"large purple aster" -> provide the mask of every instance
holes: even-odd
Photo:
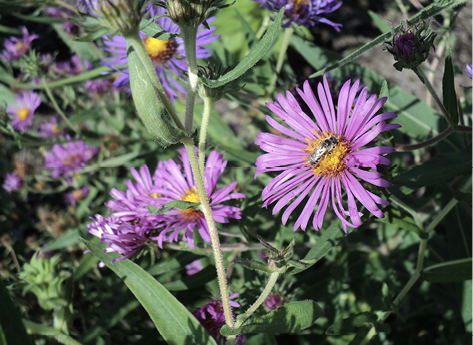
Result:
[[[391,112],[375,115],[386,102],[386,98],[377,99],[376,94],[369,97],[366,86],[357,97],[359,80],[352,85],[350,80],[345,83],[340,92],[337,108],[334,106],[325,75],[323,82],[318,84],[318,101],[308,82],[304,83],[303,90],[296,90],[312,112],[312,116],[304,113],[292,94],[286,91],[286,99],[281,93],[277,97],[277,103],[267,105],[270,110],[286,123],[287,127],[279,123],[270,116],[266,116],[268,123],[276,130],[282,133],[284,137],[269,133],[260,133],[255,143],[266,152],[256,160],[256,176],[263,172],[281,171],[262,191],[263,207],[276,202],[273,215],[289,204],[281,217],[284,225],[294,210],[307,196],[308,199],[294,226],[294,231],[301,227],[304,231],[314,210],[313,227],[318,230],[322,227],[323,220],[330,198],[335,213],[341,220],[346,232],[346,226],[355,227],[361,225],[356,199],[370,212],[380,218],[385,217],[376,204],[389,205],[389,202],[366,190],[356,177],[379,187],[389,187],[390,183],[381,178],[381,174],[377,172],[377,164],[390,165],[390,161],[381,155],[393,152],[394,148],[384,146],[361,148],[373,141],[381,132],[401,127],[397,124],[388,124],[384,121],[398,116]],[[346,203],[342,199],[343,190],[346,194]],[[351,222],[345,220],[348,215]]]
[[[141,37],[159,78],[164,88],[172,98],[176,98],[177,94],[175,89],[185,93],[185,89],[177,82],[177,78],[181,77],[187,71],[186,56],[183,39],[179,37],[172,38],[168,40],[159,40],[140,32]],[[111,39],[104,36],[105,50],[113,54],[112,57],[104,58],[102,64],[114,69],[127,64],[126,43],[124,37],[119,36],[115,36]],[[211,56],[210,49],[206,49],[201,47],[212,42],[220,36],[213,34],[215,27],[211,27],[209,31],[202,25],[197,35],[196,48],[196,54],[198,59],[207,58]],[[170,33],[179,33],[180,29],[178,25],[174,24],[169,18],[165,17],[157,19],[157,24],[161,26],[164,30]],[[127,85],[129,82],[129,75],[128,68],[119,70],[123,73],[114,81],[113,86],[120,87]],[[152,18],[158,14],[164,14],[166,9],[159,7],[150,9],[149,13]],[[207,22],[210,24],[215,18],[210,18]]]
[[[46,154],[45,161],[45,167],[53,170],[52,177],[56,178],[62,175],[66,177],[74,173],[80,173],[82,167],[86,166],[87,161],[91,159],[94,155],[98,153],[99,149],[98,147],[86,145],[83,141],[76,141],[72,142],[69,142],[64,145],[58,144],[53,145],[52,150]]]
[[[287,27],[294,23],[308,27],[314,26],[318,22],[332,26],[336,31],[340,31],[341,24],[333,22],[321,16],[335,11],[342,6],[342,2],[338,0],[252,0],[259,3],[271,12],[278,12],[286,5],[285,14],[285,19],[281,27]]]
[[[24,91],[20,94],[15,95],[16,104],[8,104],[7,111],[12,117],[11,123],[14,129],[24,132],[32,125],[32,121],[34,117],[34,113],[41,103],[41,99],[39,95],[32,91]]]
[[[40,36],[33,34],[29,34],[25,26],[21,27],[22,38],[12,37],[4,41],[4,51],[0,54],[0,58],[3,58],[9,62],[17,59],[27,52],[30,48],[32,41],[38,38]]]
[[[179,151],[183,167],[182,167],[172,160],[165,161],[157,170],[153,179],[162,183],[164,188],[159,191],[166,203],[175,200],[181,200],[191,202],[200,202],[200,200],[192,172],[187,152],[182,147]],[[215,222],[221,223],[229,223],[228,218],[241,219],[241,210],[237,207],[225,205],[221,205],[222,202],[232,199],[247,197],[241,193],[231,193],[238,183],[236,181],[221,189],[216,188],[217,182],[226,167],[227,161],[223,161],[222,156],[218,151],[212,151],[207,158],[205,170],[205,184],[208,197],[211,199],[211,207]],[[193,209],[181,210],[176,208],[165,213],[166,220],[165,221],[166,227],[160,234],[158,240],[159,247],[162,247],[162,242],[168,240],[171,242],[176,241],[180,232],[184,230],[183,241],[187,241],[191,249],[194,249],[193,232],[195,227],[203,239],[210,243],[211,241],[207,224],[202,211]]]

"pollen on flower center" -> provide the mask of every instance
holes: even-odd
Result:
[[[344,159],[351,151],[351,147],[349,141],[334,134],[324,132],[320,136],[316,133],[319,137],[317,140],[305,139],[309,142],[307,148],[301,151],[309,153],[309,157],[302,157],[308,161],[305,163],[311,165],[309,158],[314,151],[321,147],[321,143],[326,139],[332,137],[336,137],[338,142],[334,145],[325,151],[320,151],[323,152],[317,164],[313,164],[312,171],[314,175],[321,175],[329,177],[337,176],[346,169],[346,164]]]
[[[157,198],[163,197],[162,196],[162,194],[158,193],[152,193],[146,196],[149,196],[156,199]]]
[[[195,186],[191,188],[186,190],[185,193],[181,196],[181,200],[196,203],[200,202],[200,200],[197,189]],[[202,211],[193,209],[188,209],[186,210],[180,210],[180,212],[184,219],[189,220],[196,220],[202,217],[203,217],[203,215]]]
[[[25,46],[26,45],[22,42],[19,42],[15,44],[15,49],[18,50],[23,50]]]
[[[174,37],[169,40],[159,40],[152,37],[146,37],[144,40],[144,44],[149,56],[153,63],[162,65],[171,59],[174,55],[177,49],[178,45]]]
[[[290,17],[295,18],[297,15],[302,16],[305,14],[304,7],[308,5],[308,0],[293,0],[292,3],[292,8],[290,11]]]
[[[28,108],[20,108],[17,113],[19,119],[23,121],[28,117],[29,113],[30,112]]]
[[[73,198],[77,200],[82,198],[83,196],[83,190],[81,189],[77,189],[79,190],[75,190],[72,192]]]

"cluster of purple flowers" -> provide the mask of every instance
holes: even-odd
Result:
[[[7,63],[17,59],[27,52],[30,49],[32,41],[38,38],[40,36],[33,34],[30,35],[27,29],[23,26],[21,29],[22,38],[12,37],[7,39],[3,42],[4,46],[4,51],[0,54],[0,58],[6,59]]]
[[[177,164],[174,160],[160,161],[152,177],[147,165],[143,166],[138,173],[133,167],[131,171],[136,183],[131,180],[124,182],[128,189],[124,192],[113,188],[109,194],[115,199],[107,201],[106,205],[112,213],[109,218],[105,218],[100,215],[96,215],[94,222],[88,225],[89,232],[101,238],[102,242],[109,244],[109,251],[115,251],[124,256],[118,260],[130,257],[140,248],[149,241],[157,241],[158,246],[162,248],[163,242],[167,241],[171,242],[178,241],[178,235],[183,231],[182,240],[188,242],[189,248],[194,249],[194,228],[206,242],[210,242],[209,230],[202,211],[195,209],[182,210],[174,208],[163,214],[151,215],[147,206],[159,207],[172,201],[179,200],[198,203],[200,201],[191,169],[188,155],[183,147],[179,151],[181,164]],[[223,223],[229,223],[228,218],[240,219],[241,212],[238,207],[220,204],[231,199],[246,198],[243,193],[232,193],[238,182],[234,182],[221,189],[217,188],[217,183],[226,166],[227,162],[219,152],[213,150],[207,158],[205,170],[205,184],[207,193],[211,201],[211,208],[216,222]]]

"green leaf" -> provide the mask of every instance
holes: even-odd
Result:
[[[426,280],[432,283],[458,282],[472,279],[472,258],[464,258],[466,259],[455,260],[442,263],[430,266],[426,268],[422,271],[421,276]]]
[[[452,190],[452,192],[456,200],[467,203],[471,205],[472,203],[472,191],[463,192],[458,190]]]
[[[445,65],[443,78],[442,82],[443,102],[445,107],[448,112],[453,128],[456,128],[458,124],[458,107],[457,98],[454,79],[455,73],[451,53],[451,49],[449,48],[446,54],[445,59]]]
[[[55,328],[32,322],[28,320],[23,319],[23,323],[29,334],[34,334],[52,337],[54,339],[58,342],[65,345],[82,345],[73,338],[67,335],[62,333],[61,330]]]
[[[84,255],[80,258],[79,262],[79,266],[73,270],[73,280],[74,282],[78,280],[83,276],[89,271],[98,265],[99,261],[98,258],[93,255]]]
[[[391,28],[390,25],[386,24],[385,20],[382,18],[376,13],[370,10],[368,10],[368,14],[371,18],[376,26],[383,34],[386,33],[390,32]]]
[[[166,258],[166,260],[160,262],[154,265],[147,270],[148,273],[154,276],[169,272],[170,271],[180,269],[186,265],[200,258],[201,257],[193,253],[185,252],[180,252],[173,257]]]
[[[267,333],[274,334],[295,333],[310,327],[320,316],[324,315],[324,312],[316,302],[312,300],[307,300],[303,301],[299,301],[286,304],[265,315],[257,317],[253,317],[248,320],[238,329],[232,329],[225,325],[221,328],[220,333],[225,336],[232,335],[252,333]]]
[[[201,77],[202,82],[209,87],[214,88],[225,85],[241,76],[258,62],[266,53],[278,37],[278,32],[280,28],[282,17],[283,17],[285,8],[282,8],[265,34],[259,42],[253,46],[248,55],[244,57],[236,67],[216,80],[210,80],[204,77]]]
[[[215,266],[207,266],[202,270],[192,275],[188,276],[176,281],[165,284],[164,283],[164,287],[171,291],[181,291],[199,287],[203,286],[208,283],[217,278]]]
[[[0,279],[0,329],[0,344],[11,345],[32,345],[33,343],[27,334],[19,313],[6,288],[3,283],[3,279]]]
[[[323,68],[315,73],[309,76],[309,78],[312,78],[323,75],[325,73],[336,68],[341,67],[350,62],[354,60],[361,55],[366,52],[373,48],[382,44],[391,37],[391,32],[387,32],[377,37],[365,45],[341,60],[327,67]],[[417,24],[420,20],[424,20],[434,16],[444,11],[470,1],[471,0],[456,0],[444,4],[434,3],[428,6],[411,17],[408,21],[413,24]],[[396,33],[400,31],[401,25],[398,25],[392,30]]]
[[[166,32],[164,29],[154,22],[154,20],[159,19],[157,18],[162,17],[166,15],[159,15],[147,20],[149,19],[143,19],[140,23],[140,31],[144,32],[147,36],[152,37],[156,39],[163,40],[168,40],[175,37],[179,35],[180,34]]]
[[[52,24],[53,27],[58,35],[69,48],[78,55],[84,60],[92,61],[99,60],[100,57],[95,48],[89,43],[84,41],[83,39],[73,40],[60,24]],[[93,35],[95,39],[100,37],[108,31],[99,31]]]
[[[79,230],[70,230],[65,233],[59,238],[48,243],[46,247],[41,249],[44,251],[56,250],[64,248],[70,246],[78,244],[80,241],[80,237]]]
[[[51,25],[52,24],[58,23],[60,24],[65,22],[65,19],[48,17],[41,17],[37,16],[25,15],[13,12],[11,14],[16,17],[27,21],[30,21],[38,23]]]
[[[83,240],[88,249],[118,275],[122,279],[146,310],[155,324],[158,330],[168,344],[172,345],[176,344],[211,344],[216,345],[215,341],[208,334],[197,320],[173,295],[150,275],[139,266],[128,260],[117,261],[112,265],[110,260],[121,257],[115,253],[103,253],[104,246],[94,244],[90,242]]]
[[[379,98],[385,97],[389,97],[389,89],[388,84],[386,80],[383,80],[381,88],[379,94]]]
[[[445,154],[441,154],[437,155],[423,163],[412,168],[400,175],[395,177],[394,183],[402,185],[401,189],[406,194],[424,186],[434,185],[433,184],[445,182],[464,174],[471,174],[472,154],[471,147],[468,146],[461,151]]]
[[[154,215],[163,214],[168,211],[174,208],[177,208],[181,210],[193,209],[195,210],[200,208],[201,203],[196,203],[185,201],[178,200],[174,200],[162,206],[158,207],[153,206],[149,205],[147,207],[150,213],[150,214]]]
[[[319,259],[319,260],[338,244],[338,242],[348,235],[350,233],[354,230],[351,228],[347,228],[348,233],[345,233],[342,228],[339,220],[335,220],[327,229],[323,229],[320,231],[321,235],[320,238],[317,238],[315,245],[312,247],[303,260]],[[299,268],[295,269],[288,274],[292,275],[297,274],[303,271],[312,266],[313,265],[309,265],[304,268]]]
[[[377,320],[377,316],[374,314],[368,312],[364,312],[348,318],[338,321],[333,324],[326,330],[325,334],[330,335],[341,335],[356,334],[359,328],[360,327],[366,324],[371,324]]]

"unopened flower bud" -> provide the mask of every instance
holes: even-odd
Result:
[[[430,22],[428,27],[424,21],[414,25],[408,21],[403,23],[398,33],[394,34],[392,40],[389,42],[385,42],[386,46],[386,50],[392,54],[397,62],[393,65],[397,70],[402,71],[403,68],[414,69],[427,59],[431,47],[436,36],[436,33],[432,32]]]
[[[223,75],[231,69],[227,68],[223,69],[222,66],[218,66],[214,65],[212,68],[209,64],[207,67],[199,66],[199,76],[203,83],[200,83],[198,91],[201,98],[211,98],[214,102],[220,100],[225,93],[230,92],[236,91],[240,88],[232,88],[233,82],[217,87],[210,87],[206,85],[206,81],[214,81],[219,79]]]
[[[103,34],[107,32],[112,36],[118,33],[124,36],[140,24],[145,7],[149,0],[81,0],[78,5],[84,20],[76,24],[83,26],[87,32]]]
[[[168,15],[171,20],[182,28],[182,26],[190,26],[196,28],[201,24],[202,24],[209,29],[209,27],[206,20],[210,12],[216,9],[230,6],[228,5],[223,5],[223,0],[166,0],[164,6],[167,10]]]

